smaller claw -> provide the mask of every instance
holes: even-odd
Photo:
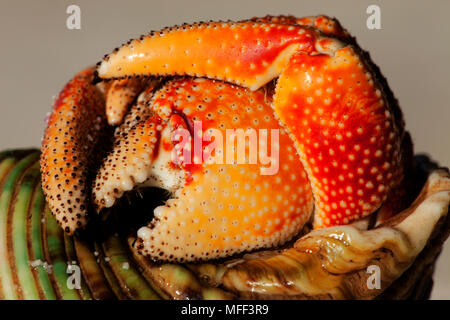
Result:
[[[138,94],[144,87],[147,82],[137,78],[124,78],[126,79],[115,80],[109,88],[107,92],[106,101],[106,115],[109,125],[117,125],[121,123],[129,107],[134,100]]]
[[[169,165],[171,153],[164,149],[165,142],[170,141],[170,127],[157,115],[153,115],[145,120],[140,122],[134,126],[125,134],[116,138],[115,148],[99,171],[93,189],[93,201],[98,213],[104,208],[112,207],[116,200],[122,196],[124,192],[132,190],[137,183],[140,187],[151,186],[156,186],[164,188],[170,192],[180,187],[184,182],[184,174],[179,168]]]
[[[121,123],[121,125],[116,128],[115,132],[115,136],[121,135],[125,135],[133,126],[137,124],[141,121],[148,118],[152,113],[150,106],[150,102],[157,86],[160,84],[160,80],[153,79],[146,83],[145,89],[141,92],[137,98],[135,103],[133,104]]]
[[[171,156],[170,152],[165,149],[171,138],[168,134],[172,130],[173,122],[167,120],[163,114],[159,115],[153,112],[150,106],[157,81],[152,81],[140,95],[123,122],[117,129],[115,135],[115,147],[98,172],[93,189],[93,201],[98,213],[104,208],[110,208],[124,192],[132,190],[135,184],[140,184],[141,187],[150,186],[161,186],[170,191],[174,190],[184,182],[183,175],[175,166],[165,166]]]

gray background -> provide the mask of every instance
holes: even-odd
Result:
[[[44,127],[44,116],[50,109],[53,97],[73,74],[87,66],[96,63],[103,55],[130,38],[134,38],[149,31],[172,25],[203,20],[238,19],[269,14],[292,14],[298,16],[314,15],[322,13],[337,17],[357,38],[361,46],[370,52],[375,63],[379,65],[403,109],[408,130],[412,133],[416,152],[427,152],[443,165],[450,166],[450,105],[450,24],[447,19],[450,12],[450,1],[321,1],[317,0],[299,1],[272,0],[246,1],[201,1],[197,0],[181,1],[55,1],[34,1],[0,0],[0,97],[0,149],[34,146],[39,146]],[[433,299],[450,299],[450,244],[448,240],[436,271]],[[381,8],[382,30],[367,30],[366,25],[366,9],[369,4],[378,4]],[[66,9],[69,4],[78,4],[81,8],[81,30],[67,30],[66,25]]]

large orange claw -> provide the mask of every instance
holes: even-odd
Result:
[[[299,18],[291,15],[287,16],[273,16],[269,15],[264,17],[256,17],[251,19],[251,21],[260,22],[271,23],[284,24],[297,25],[314,28],[322,32],[323,34],[342,38],[350,38],[349,34],[341,25],[338,20],[324,15],[315,16],[311,16]]]
[[[313,56],[300,52],[293,56],[289,65],[279,79],[274,102],[276,112],[297,139],[299,152],[309,174],[315,197],[316,208],[315,217],[316,226],[325,226],[345,224],[374,212],[386,198],[390,190],[401,182],[402,174],[402,163],[400,149],[400,131],[380,88],[375,81],[358,54],[350,46],[337,51],[334,56],[322,55]]]
[[[255,90],[277,77],[276,94],[273,103],[277,114],[293,138],[312,185],[317,213],[316,226],[319,227],[350,222],[373,212],[381,206],[394,187],[402,183],[404,160],[400,145],[404,135],[401,113],[393,102],[388,89],[369,59],[342,28],[327,17],[296,19],[292,17],[266,17],[256,21],[203,23],[165,29],[129,42],[106,57],[97,67],[98,76],[104,79],[138,75],[186,75],[224,80]]]
[[[308,52],[315,52],[316,38],[320,35],[315,30],[299,26],[251,22],[221,22],[187,25],[166,29],[132,41],[104,58],[97,68],[99,78],[119,78],[131,75],[165,75],[186,74],[191,76],[206,77],[232,82],[255,90],[279,75],[286,66],[292,54],[299,50],[304,50]]]
[[[280,126],[270,106],[271,99],[261,90],[254,92],[222,82],[203,79],[179,79],[170,81],[154,94],[149,105],[154,113],[141,119],[122,137],[118,137],[114,149],[107,158],[98,174],[94,188],[94,198],[99,208],[109,207],[126,191],[143,186],[158,186],[171,191],[172,197],[166,204],[155,209],[153,221],[138,231],[137,247],[141,253],[156,259],[176,261],[188,261],[222,257],[249,250],[282,244],[297,234],[311,216],[313,204],[311,189],[305,172],[296,152],[293,142]],[[244,149],[247,156],[271,156],[275,170],[269,174],[261,174],[261,167],[267,168],[269,164],[247,162],[243,164],[234,165],[224,160],[236,154],[224,144],[222,149],[223,162],[208,161],[217,155],[210,150],[212,142],[220,146],[217,131],[228,140],[227,129],[251,128],[259,135],[258,150],[248,150],[254,146],[251,141]],[[183,158],[178,162],[171,156],[178,145],[173,136],[180,127],[204,137],[215,130],[211,144],[205,141],[200,155],[195,152],[196,146],[189,141],[188,149],[193,150],[191,157]],[[271,129],[276,129],[279,134],[279,141],[272,140]],[[278,159],[273,153],[276,148],[282,148]],[[201,121],[202,129],[197,131],[195,121]],[[203,154],[203,160],[200,164],[195,158]],[[268,153],[264,155],[264,144]]]
[[[104,115],[104,100],[99,90],[91,84],[93,79],[93,69],[88,69],[78,74],[70,81],[66,85],[55,102],[42,143],[41,168],[43,189],[52,212],[59,223],[67,233],[72,234],[75,230],[84,226],[87,221],[87,211],[89,204],[88,197],[89,193],[87,185],[89,169],[92,169],[93,159],[92,152],[106,123]]]

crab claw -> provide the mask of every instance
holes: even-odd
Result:
[[[133,104],[121,123],[121,125],[116,127],[115,132],[115,136],[125,136],[129,130],[139,122],[144,119],[148,118],[152,113],[150,106],[150,102],[155,90],[161,82],[155,79],[152,79],[146,83],[145,89],[141,92],[137,98],[135,103]]]
[[[249,250],[282,244],[297,234],[311,217],[313,200],[309,182],[296,152],[294,144],[278,123],[263,90],[254,92],[222,82],[203,79],[177,79],[169,82],[155,92],[149,105],[153,113],[137,122],[125,136],[118,137],[113,151],[106,159],[96,179],[93,197],[99,208],[110,207],[125,191],[144,186],[157,186],[169,190],[172,196],[165,205],[155,208],[152,222],[139,230],[136,245],[140,253],[156,259],[174,261],[191,261],[222,257]],[[249,160],[239,165],[239,140],[237,139],[237,159],[233,148],[228,149],[229,137],[235,137],[240,134],[237,130],[229,136],[229,130],[241,128],[248,136],[247,143],[241,144]],[[187,130],[189,134],[187,142],[180,147],[181,140],[176,137]],[[194,151],[186,157],[173,157],[181,150]],[[253,137],[259,135],[258,148],[256,153]],[[202,146],[198,147],[194,134],[202,139]],[[261,159],[255,163],[250,160],[254,155]],[[226,139],[227,145],[221,143],[221,136]],[[269,168],[269,159],[274,170],[267,172]],[[274,137],[278,131],[278,142]],[[276,156],[280,147],[282,151]]]
[[[132,103],[141,90],[145,87],[145,82],[138,78],[125,78],[127,79],[117,80],[113,81],[112,85],[109,87],[106,98],[106,115],[109,125],[119,125],[122,121],[129,107]]]
[[[315,51],[315,40],[319,33],[311,29],[299,26],[263,23],[245,21],[247,22],[222,22],[202,23],[171,28],[166,29],[132,41],[118,49],[104,58],[97,68],[98,76],[103,79],[118,78],[135,75],[166,75],[185,74],[190,76],[205,77],[232,82],[255,90],[279,75],[286,66],[291,56],[298,50]]]
[[[341,38],[350,38],[349,34],[341,25],[338,20],[324,15],[312,16],[298,18],[292,15],[286,16],[285,15],[275,16],[268,15],[264,17],[256,17],[251,19],[251,21],[267,23],[285,24],[296,25],[314,28],[320,31],[324,34],[329,36],[333,36]]]
[[[97,87],[92,85],[93,73],[92,68],[81,72],[68,82],[56,100],[51,114],[49,118],[42,145],[41,163],[42,183],[43,189],[52,212],[59,223],[67,233],[72,234],[76,229],[81,228],[87,223],[88,193],[87,189],[89,168],[92,169],[93,159],[92,152],[106,123],[104,116],[104,102],[101,92]]]
[[[279,79],[274,101],[276,112],[297,139],[299,151],[310,178],[315,197],[316,208],[315,217],[317,226],[328,226],[348,223],[373,212],[386,200],[389,192],[401,182],[403,164],[401,156],[401,132],[380,88],[375,84],[375,80],[353,48],[347,47],[337,51],[334,56],[322,55],[313,56],[300,52],[293,56],[288,66]]]
[[[223,80],[256,90],[268,82],[278,77],[273,103],[276,113],[294,140],[312,187],[317,211],[315,225],[319,227],[348,223],[372,213],[380,207],[393,189],[403,183],[404,158],[401,146],[405,133],[397,105],[391,101],[385,82],[369,59],[339,25],[330,23],[331,19],[305,19],[266,17],[259,21],[201,23],[166,29],[129,42],[106,57],[98,66],[97,71],[100,78],[117,78],[135,75],[186,75]],[[312,29],[311,24],[325,32]]]

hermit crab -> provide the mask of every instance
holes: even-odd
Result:
[[[77,74],[64,88],[55,102],[43,140],[41,160],[42,186],[51,211],[68,235],[84,228],[97,213],[103,215],[128,193],[148,187],[164,188],[169,195],[164,205],[149,209],[147,226],[140,228],[132,245],[139,254],[155,260],[182,262],[222,258],[263,248],[277,248],[288,242],[311,226],[316,229],[349,224],[376,213],[380,223],[405,207],[408,171],[412,163],[412,147],[396,100],[379,70],[351,36],[336,20],[325,16],[301,18],[268,16],[237,22],[210,22],[172,27],[131,40],[105,57],[94,67]],[[222,137],[233,138],[232,147]]]

